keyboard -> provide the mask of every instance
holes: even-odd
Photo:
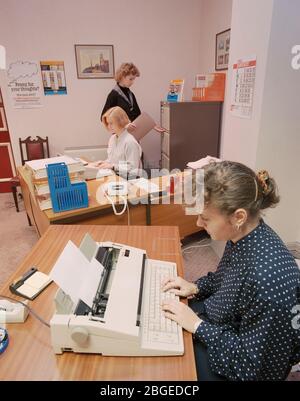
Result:
[[[141,325],[141,348],[157,350],[158,355],[181,355],[184,351],[182,328],[175,322],[165,317],[161,305],[163,300],[170,298],[175,299],[179,302],[179,297],[170,291],[162,292],[161,285],[163,280],[168,277],[177,277],[177,269],[175,263],[152,260],[147,259],[148,264],[146,269],[145,276],[143,296],[142,314]]]

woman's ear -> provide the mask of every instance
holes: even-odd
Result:
[[[247,220],[248,216],[248,214],[246,210],[242,208],[240,208],[235,211],[232,216],[232,224],[238,229],[239,229],[244,225]]]

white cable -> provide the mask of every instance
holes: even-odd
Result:
[[[107,193],[108,192],[104,191],[104,194],[111,204],[115,215],[122,215],[125,211],[127,207],[127,200],[124,196],[120,195],[117,195],[123,200],[124,204],[123,209],[119,212],[118,213],[116,209],[113,201]]]

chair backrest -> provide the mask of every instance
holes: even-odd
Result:
[[[31,136],[30,136],[23,140],[19,137],[19,142],[22,164],[23,165],[24,165],[26,161],[41,159],[50,157],[49,151],[48,136],[44,139],[39,136],[36,137],[36,139],[32,139]],[[24,148],[26,151],[26,156],[24,156]]]

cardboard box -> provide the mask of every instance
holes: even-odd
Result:
[[[225,87],[225,81],[226,73],[211,73],[209,74],[200,74],[196,75],[195,87],[193,88],[193,92],[192,101],[224,101]]]

